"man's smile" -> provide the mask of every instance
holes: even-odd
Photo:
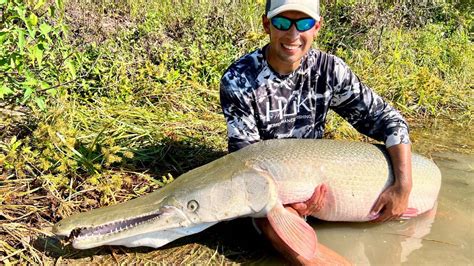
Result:
[[[282,47],[288,50],[295,50],[301,48],[302,45],[300,44],[282,44]]]

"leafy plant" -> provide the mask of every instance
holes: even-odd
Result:
[[[33,103],[42,110],[45,110],[48,98],[57,94],[63,85],[75,80],[81,68],[78,58],[80,55],[76,53],[64,41],[67,35],[67,28],[63,21],[63,0],[57,0],[50,4],[43,0],[28,1],[16,0],[0,0],[0,7],[1,12],[0,49],[0,99],[13,100],[21,104],[28,104]]]

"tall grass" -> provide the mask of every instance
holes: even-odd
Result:
[[[0,201],[2,205],[0,221],[0,262],[5,263],[49,263],[60,257],[73,257],[77,254],[44,235],[51,235],[44,229],[71,213],[123,201],[143,194],[164,185],[183,172],[223,155],[226,149],[226,126],[220,111],[218,96],[219,80],[224,70],[236,59],[246,53],[264,45],[268,40],[260,24],[265,1],[129,1],[125,0],[107,1],[0,1],[0,9],[5,27],[0,30],[0,65],[1,69],[0,108]],[[472,125],[474,65],[472,38],[468,31],[473,19],[444,1],[414,4],[404,2],[388,4],[348,1],[328,1],[323,8],[324,26],[315,46],[342,57],[365,82],[394,105],[413,122],[426,123],[435,118],[446,118],[468,127]],[[361,138],[351,127],[334,116],[328,121],[327,136],[335,138]],[[216,263],[232,261],[232,255],[226,258],[214,256],[212,248],[206,256],[194,255]],[[15,18],[19,5],[25,13],[25,21]],[[34,28],[42,34],[30,34]],[[187,251],[192,255],[196,246]],[[25,48],[20,51],[19,40]],[[233,249],[228,253],[241,254]]]

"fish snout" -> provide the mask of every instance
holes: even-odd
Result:
[[[61,220],[52,227],[52,233],[58,236],[69,236],[73,230],[75,228],[68,227],[66,223],[68,221],[64,220]]]

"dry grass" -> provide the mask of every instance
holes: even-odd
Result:
[[[92,191],[77,191],[74,199],[66,200],[44,189],[41,185],[34,184],[35,180],[27,179],[20,180],[3,177],[0,186],[0,192],[3,196],[0,212],[0,262],[5,265],[16,264],[131,264],[199,264],[226,265],[254,261],[263,257],[272,250],[260,238],[262,246],[252,240],[259,237],[254,230],[249,220],[244,219],[223,223],[213,227],[202,233],[179,240],[159,249],[143,248],[132,248],[107,246],[86,250],[74,250],[66,240],[55,237],[51,232],[53,221],[57,221],[61,217],[69,216],[73,211],[81,210],[81,204],[89,206],[98,205],[97,201],[84,204],[85,196]],[[124,201],[137,194],[137,191],[120,190],[115,195],[118,202]],[[145,188],[149,190],[157,188],[156,184],[144,179],[137,179],[137,188]]]

